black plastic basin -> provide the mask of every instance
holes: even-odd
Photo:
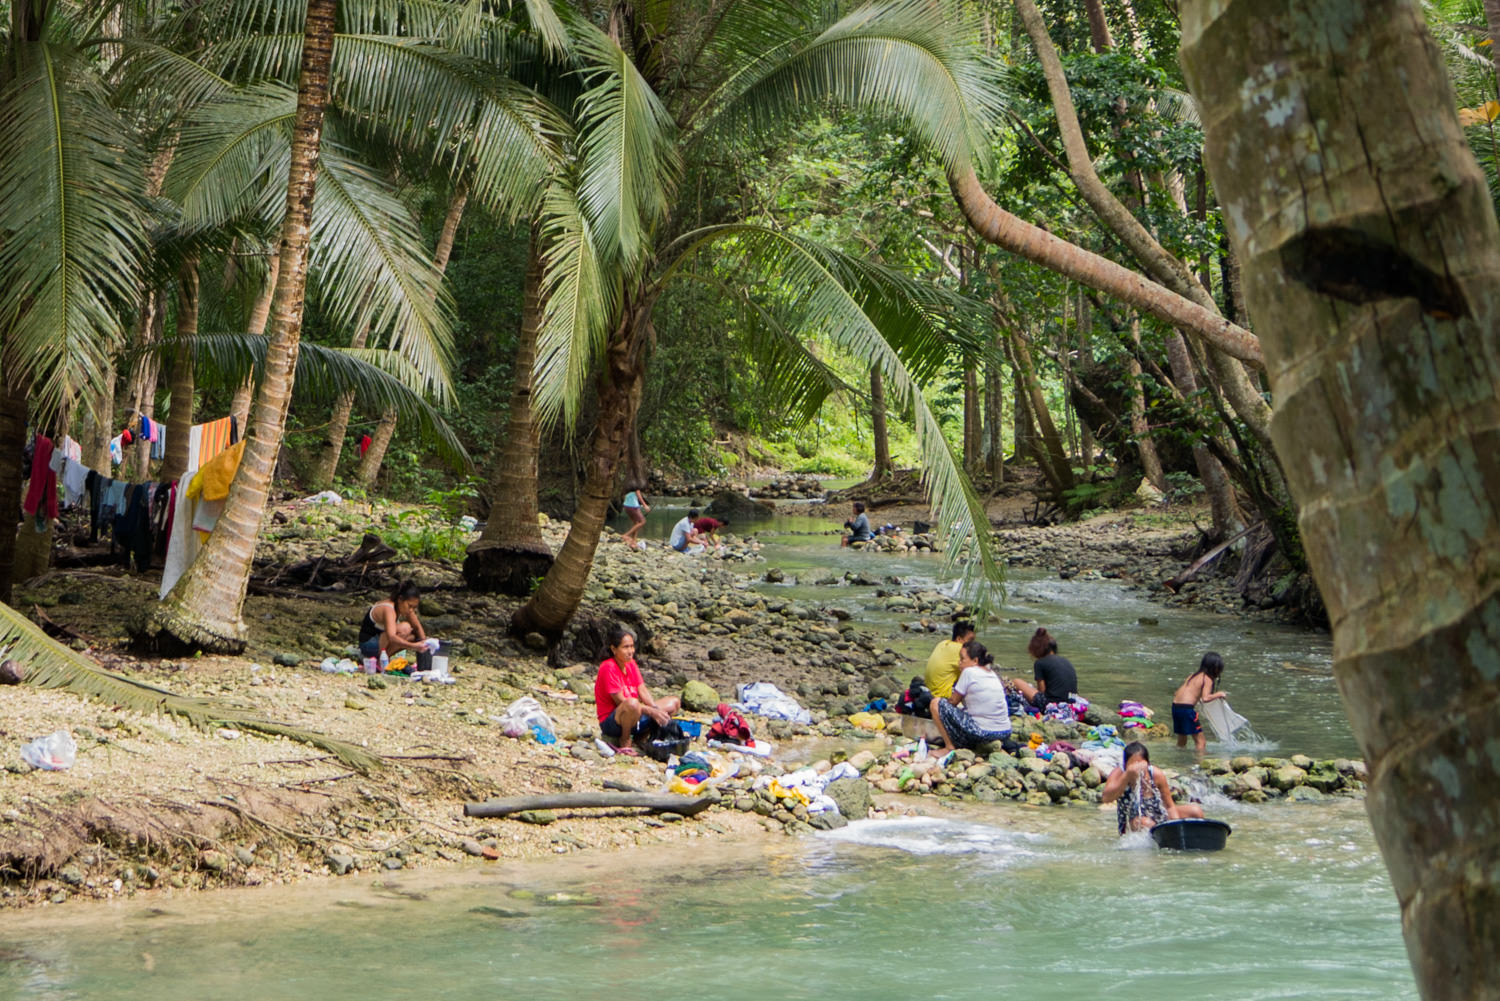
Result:
[[[1151,834],[1158,847],[1182,850],[1205,851],[1215,851],[1224,849],[1231,830],[1230,825],[1221,821],[1205,819],[1182,819],[1162,822],[1151,828]]]

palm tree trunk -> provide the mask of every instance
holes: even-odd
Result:
[[[281,260],[279,255],[272,255],[268,263],[268,272],[263,286],[252,307],[247,323],[247,332],[257,336],[264,335],[270,312],[272,297],[276,287]],[[242,436],[245,432],[254,393],[254,378],[252,373],[237,387],[231,399],[229,410]]]
[[[215,530],[196,559],[160,606],[149,615],[143,632],[159,647],[237,653],[246,645],[246,629],[241,614],[258,536],[282,439],[300,341],[309,241],[309,224],[318,168],[324,112],[326,106],[337,0],[308,0],[289,168],[287,198],[280,245],[280,261],[263,375],[254,402],[242,461]]]
[[[357,479],[367,489],[374,489],[388,447],[396,430],[397,416],[395,410],[387,410],[382,414],[370,447],[362,458],[358,468]],[[467,202],[468,192],[466,184],[459,182],[454,191],[434,252],[434,266],[439,275],[444,275]]]
[[[878,366],[872,366],[871,371],[871,395],[872,435],[874,454],[874,464],[870,478],[873,483],[890,476],[893,470],[890,452],[886,399],[883,382],[883,374]]]
[[[341,394],[335,402],[326,432],[324,449],[311,476],[313,488],[320,490],[330,486],[335,479],[356,396],[351,390]],[[370,329],[370,318],[368,317],[351,338],[351,348],[358,349],[365,347]]]
[[[170,377],[170,409],[166,429],[165,458],[159,475],[162,481],[174,480],[186,473],[188,465],[190,429],[193,423],[195,372],[192,349],[188,341],[198,334],[199,290],[199,274],[196,260],[191,260],[182,267],[178,291],[177,336],[179,340]]]
[[[532,411],[532,384],[536,342],[544,311],[542,287],[545,270],[539,224],[532,223],[523,293],[523,306],[513,367],[512,392],[507,420],[490,482],[490,513],[479,540],[470,546],[464,565],[464,577],[470,587],[482,591],[499,591],[519,597],[529,594],[534,580],[545,576],[553,564],[553,556],[542,535],[538,516],[538,434]]]
[[[140,311],[136,342],[139,353],[132,369],[127,397],[130,409],[127,420],[133,434],[132,443],[123,449],[122,473],[138,482],[146,479],[150,460],[149,442],[134,433],[139,429],[138,415],[152,416],[161,358],[155,349],[164,325],[165,307],[161,290],[153,288],[147,291]]]
[[[609,340],[599,385],[597,424],[589,455],[585,477],[567,538],[538,590],[513,618],[513,628],[519,632],[538,632],[549,637],[559,637],[581,601],[597,545],[612,501],[617,472],[640,401],[645,369],[645,351],[652,335],[650,317],[652,300],[649,296],[626,305],[621,323]]]
[[[83,434],[82,448],[84,464],[108,476],[113,468],[109,450],[109,443],[113,436],[116,373],[112,361],[102,380],[98,393],[90,400],[86,410],[87,429]]]
[[[1311,3],[1296,0],[1184,3],[1182,66],[1204,110],[1206,162],[1242,267],[1248,310],[1262,331],[1277,406],[1272,428],[1300,514],[1298,524],[1333,627],[1336,680],[1370,770],[1367,811],[1391,876],[1417,984],[1425,1001],[1476,1001],[1500,997],[1500,924],[1495,918],[1500,882],[1500,815],[1494,804],[1500,776],[1500,495],[1500,341],[1500,236],[1490,192],[1455,116],[1457,102],[1418,0]],[[1304,144],[1317,136],[1317,156]]]

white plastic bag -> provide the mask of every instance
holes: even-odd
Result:
[[[69,768],[76,762],[77,744],[69,731],[60,729],[44,737],[38,738],[24,745],[21,749],[21,757],[28,764],[35,768],[45,770],[64,770]]]
[[[549,732],[556,733],[556,726],[537,700],[530,696],[522,696],[509,705],[498,721],[507,737],[519,738],[531,733],[534,725],[539,725]]]

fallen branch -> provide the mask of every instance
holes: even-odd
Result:
[[[613,808],[628,807],[641,808],[653,813],[661,812],[692,816],[709,807],[713,801],[700,797],[688,797],[672,794],[613,792],[588,792],[512,797],[479,803],[466,803],[464,809],[465,817],[502,818],[522,811],[592,808]]]
[[[1181,586],[1191,580],[1207,564],[1216,558],[1241,538],[1260,525],[1257,521],[1255,524],[1248,526],[1211,549],[1195,561],[1181,573],[1163,582],[1163,586],[1172,593],[1177,593]]]

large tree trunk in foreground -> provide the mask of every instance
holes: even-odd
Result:
[[[179,278],[177,328],[178,342],[170,378],[170,407],[166,429],[165,456],[160,475],[162,481],[174,480],[186,473],[188,464],[190,429],[192,425],[195,388],[195,367],[190,339],[198,336],[199,276],[196,260],[184,264]]]
[[[489,492],[491,507],[481,538],[469,547],[463,570],[469,587],[484,591],[496,590],[519,597],[529,594],[534,581],[545,576],[553,565],[553,556],[542,535],[538,515],[538,434],[532,411],[533,372],[537,337],[542,323],[544,306],[542,286],[545,269],[539,227],[533,224],[523,294],[523,306],[514,365],[510,405]]]
[[[300,340],[310,232],[309,223],[317,176],[337,0],[308,0],[278,273],[263,375],[255,397],[242,461],[216,528],[194,562],[145,624],[146,637],[160,647],[238,653],[246,644],[246,629],[241,614],[256,543],[282,440]]]
[[[886,398],[883,383],[883,372],[876,366],[871,368],[870,380],[871,388],[872,439],[874,455],[874,463],[870,478],[870,482],[876,482],[890,476],[893,471],[890,450],[887,420]]]
[[[592,562],[614,492],[616,475],[640,402],[645,369],[645,350],[650,338],[650,298],[626,305],[619,327],[610,337],[599,382],[597,425],[587,461],[587,471],[566,540],[537,592],[514,614],[513,627],[520,632],[536,631],[550,637],[559,636],[576,610],[583,594]]]
[[[1367,808],[1399,901],[1408,952],[1425,999],[1500,999],[1500,691],[1500,341],[1500,236],[1486,183],[1456,121],[1454,96],[1416,0],[1196,0],[1183,5],[1183,62],[1207,129],[1206,161],[1244,271],[1244,295],[1261,334],[1277,404],[1273,430],[1300,514],[1300,529],[1334,629],[1336,679],[1371,771]]]

